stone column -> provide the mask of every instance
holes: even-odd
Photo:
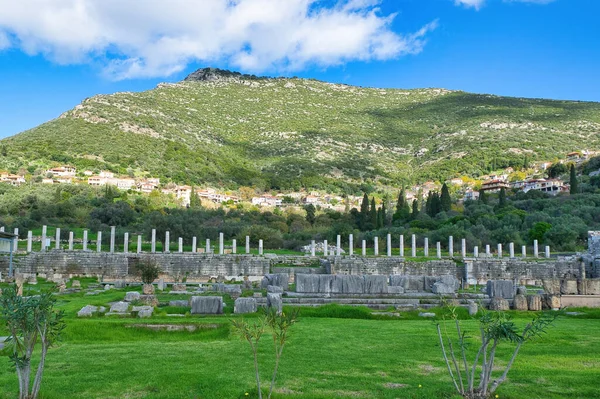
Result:
[[[323,254],[324,256],[328,256],[328,242],[329,241],[325,240],[323,242]]]
[[[479,256],[479,251],[478,246],[474,246],[474,258],[478,258]]]
[[[259,255],[263,255],[263,240],[261,239],[259,239]]]
[[[42,227],[42,240],[41,251],[44,252],[46,251],[46,242],[47,236],[46,238],[47,232],[47,227],[48,226],[44,225]]]
[[[539,257],[538,242],[538,240],[534,240],[533,247],[533,249],[534,257],[537,258]]]
[[[156,251],[156,229],[152,229],[151,236],[151,253],[155,253]]]
[[[388,233],[387,236],[386,248],[387,250],[387,256],[390,257],[392,256],[392,245],[391,234]]]
[[[88,230],[84,230],[83,233],[83,251],[87,251],[88,239]]]
[[[450,258],[451,257],[453,257],[453,236],[449,236],[448,249]]]
[[[526,258],[527,254],[527,249],[526,245],[523,245],[522,248],[522,257],[525,258]]]
[[[60,228],[56,228],[55,241],[55,249],[60,249]]]
[[[102,232],[100,231],[98,231],[97,236],[96,248],[97,252],[101,252],[102,244]]]
[[[464,239],[461,239],[461,254],[462,258],[466,258],[467,256],[467,250],[466,239],[462,238]]]
[[[316,245],[315,240],[311,240],[310,249],[312,258],[316,256]]]
[[[550,248],[549,246],[545,246],[545,256],[546,258],[550,258]]]
[[[0,232],[5,232],[5,227],[3,226],[1,227],[0,228]]]
[[[72,231],[70,231],[69,234],[68,247],[69,251],[73,251],[73,245],[74,235]]]
[[[438,240],[438,242],[436,242],[436,254],[438,259],[441,259],[442,257],[441,244]]]
[[[196,253],[197,251],[197,238],[195,235],[192,239],[192,253]]]
[[[336,240],[336,256],[341,256],[341,236],[339,235],[337,235]]]
[[[205,252],[207,253],[211,253],[211,248],[210,239],[207,238],[206,241]]]
[[[489,244],[487,244],[486,247],[486,257],[491,257],[491,249]]]
[[[178,239],[178,251],[179,253],[183,253],[183,239],[184,238],[180,237]]]
[[[503,257],[502,248],[502,244],[499,243],[497,247],[498,257],[498,258],[502,258]]]
[[[353,234],[349,234],[349,256],[352,256],[353,254]]]
[[[27,240],[27,253],[31,253],[32,251],[32,231],[28,231]]]
[[[379,254],[378,237],[374,237],[374,255],[376,256],[380,255]]]
[[[19,230],[18,228],[14,228],[14,232],[13,232],[15,235],[13,247],[13,251],[16,252],[18,252],[18,240]]]
[[[170,233],[171,232],[167,231],[165,233],[165,244],[163,250],[164,253],[169,253],[170,251]]]
[[[429,256],[429,242],[427,237],[425,237],[424,240],[424,256],[427,257]]]
[[[224,253],[224,235],[223,233],[219,233],[219,255],[223,255]]]
[[[141,253],[142,251],[142,236],[140,233],[137,238],[137,253]]]
[[[110,253],[114,253],[115,251],[115,226],[111,226],[110,237]]]
[[[365,257],[366,255],[366,240],[362,240],[362,256]]]
[[[511,259],[515,257],[514,248],[514,243],[512,242],[510,243],[509,244],[509,256]]]
[[[245,246],[245,250],[246,254],[250,254],[250,237],[248,236],[246,236]]]
[[[404,235],[400,235],[399,246],[399,255],[400,257],[404,257]]]
[[[413,234],[411,240],[411,253],[412,257],[416,257],[417,250],[416,249],[416,236],[417,235]]]
[[[123,239],[124,246],[123,251],[124,253],[128,253],[129,251],[129,234],[130,233],[126,232],[124,234],[124,241]]]
[[[237,253],[237,243],[236,239],[233,239],[232,242],[232,253],[235,254]]]

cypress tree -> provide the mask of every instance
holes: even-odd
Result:
[[[383,207],[380,207],[377,212],[377,220],[376,229],[380,229],[384,227],[384,211]]]
[[[363,199],[361,204],[360,217],[360,224],[359,228],[364,231],[365,230],[367,230],[367,227],[369,219],[369,201],[368,197],[366,193],[364,193]]]
[[[433,216],[432,199],[433,193],[431,192],[429,192],[425,203],[425,213],[430,216]]]
[[[412,219],[416,219],[418,216],[419,211],[418,206],[418,200],[414,199],[412,205],[412,210],[411,217]]]
[[[371,200],[370,213],[370,230],[375,229],[377,226],[377,210],[375,200],[373,196]]]
[[[576,174],[575,167],[574,165],[571,165],[570,172],[570,194],[577,194],[578,192],[578,183]]]
[[[504,187],[502,187],[499,193],[499,202],[498,204],[499,208],[502,208],[506,206],[506,192]]]
[[[439,194],[437,192],[433,194],[431,208],[432,206],[432,217],[434,217],[439,213],[442,211],[441,199]]]
[[[480,200],[483,204],[487,204],[488,203],[487,196],[486,192],[482,189],[480,189],[479,192],[479,202]]]
[[[192,185],[190,196],[190,202],[189,207],[193,209],[196,209],[201,207],[201,201],[195,191],[195,189]]]
[[[388,219],[387,208],[385,202],[385,200],[382,205],[383,222],[383,226],[389,226],[390,222],[389,217]]]
[[[452,204],[448,186],[444,183],[442,187],[440,200],[441,204],[441,211],[447,212],[451,210],[451,204]]]
[[[410,212],[410,206],[406,198],[405,191],[403,187],[399,193],[398,200],[396,205],[396,209],[393,215],[393,221],[405,219],[409,216]]]

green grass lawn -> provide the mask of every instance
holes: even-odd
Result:
[[[76,312],[86,304],[100,305],[123,298],[125,290],[112,290],[95,296],[69,295],[60,297],[59,306],[66,311],[67,323],[63,343],[49,352],[41,393],[43,399],[74,398],[233,398],[257,397],[249,345],[232,334],[229,320],[237,316],[169,318],[161,310],[158,317],[146,319],[96,317],[89,319],[76,319]],[[419,319],[413,311],[398,319],[382,320],[364,319],[368,313],[363,309],[338,314],[357,318],[331,318],[336,312],[306,311],[292,330],[292,336],[282,358],[275,398],[455,398],[453,388],[447,374],[432,321]],[[598,371],[600,367],[600,311],[584,310],[587,318],[565,316],[559,319],[546,336],[523,347],[506,383],[497,392],[500,398],[512,399],[533,398],[600,398],[598,387]],[[189,332],[159,332],[126,327],[135,323],[201,324],[216,327]],[[15,398],[18,388],[15,372],[10,370],[7,356],[1,356],[0,364],[0,398]],[[265,336],[260,344],[260,364],[265,381],[269,378],[273,363],[272,342]],[[527,313],[515,313],[516,323],[523,324],[532,316]],[[499,366],[505,365],[508,350],[501,349]],[[464,320],[464,327],[474,332],[475,321]],[[160,295],[158,300],[165,301],[176,296]],[[82,280],[85,287],[92,280]]]

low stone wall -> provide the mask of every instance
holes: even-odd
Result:
[[[585,273],[585,265],[579,257],[563,257],[555,259],[539,260],[507,259],[465,259],[463,276],[468,282],[481,284],[491,280],[499,279],[528,280],[579,278]]]

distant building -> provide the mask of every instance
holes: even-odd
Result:
[[[308,195],[302,199],[303,203],[309,205],[307,204],[311,204],[315,205],[319,203],[319,197],[314,195]]]
[[[488,192],[499,192],[502,188],[506,189],[510,189],[510,185],[504,180],[499,179],[495,179],[493,180],[489,180],[483,183],[481,187],[482,190]]]
[[[114,173],[109,171],[102,171],[99,173],[99,177],[106,178],[106,179],[110,179],[114,178]]]
[[[562,192],[568,191],[568,187],[561,180],[555,179],[548,179],[550,180],[542,179],[534,179],[526,182],[522,189],[523,192],[527,192],[532,190],[541,191],[547,193],[551,195],[556,195]]]
[[[6,183],[14,186],[18,186],[27,182],[26,181],[22,176],[7,173],[3,173],[1,174],[0,175],[0,182]]]
[[[75,168],[71,166],[62,166],[60,167],[52,168],[46,171],[46,174],[50,174],[55,177],[59,176],[62,177],[75,177],[76,173],[76,168]]]
[[[468,189],[465,193],[464,197],[463,198],[464,201],[470,201],[468,200],[474,201],[479,199],[480,195],[481,194],[477,191],[470,189]]]

